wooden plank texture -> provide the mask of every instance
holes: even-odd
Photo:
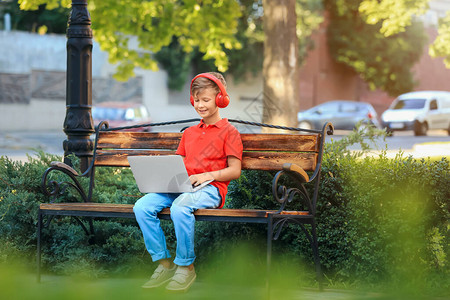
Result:
[[[98,149],[109,148],[134,149],[169,149],[176,150],[181,139],[182,133],[174,132],[164,132],[160,133],[156,132],[101,132],[99,136],[97,147]]]
[[[276,171],[281,170],[284,163],[292,163],[298,165],[307,171],[312,171],[315,169],[318,157],[316,153],[299,153],[277,152],[244,152],[243,154],[242,169],[251,170],[257,170]]]
[[[284,163],[293,163],[298,165],[308,172],[315,169],[317,158],[317,154],[312,152],[308,153],[282,152],[244,152],[243,154],[242,169],[269,170],[281,170]],[[95,166],[106,166],[129,167],[127,157],[131,155],[162,155],[175,154],[175,151],[147,150],[134,150],[130,149],[120,150],[112,149],[114,150],[98,150],[95,162]]]
[[[99,138],[97,146],[100,149],[110,148],[131,149],[161,149],[176,150],[183,133],[163,132],[101,132]],[[241,134],[244,149],[250,151],[281,151],[304,152],[318,152],[317,135],[311,135],[260,134]]]
[[[250,151],[280,151],[303,152],[318,152],[317,135],[303,135],[289,134],[291,135],[283,134],[241,134],[243,145],[245,150]]]
[[[120,149],[114,149],[110,150],[97,150],[97,156],[95,160],[95,166],[105,166],[126,167],[130,167],[127,159],[128,156],[141,156],[164,155],[175,155],[175,150],[170,151],[162,150],[145,150],[139,149],[141,150],[127,149],[122,150]]]
[[[54,211],[73,211],[96,212],[133,213],[133,204],[121,204],[99,203],[43,203],[39,205],[41,210]],[[232,217],[253,217],[264,218],[268,217],[268,214],[276,211],[272,210],[241,209],[199,209],[193,214],[197,216],[209,216]],[[309,215],[309,211],[284,211],[282,215]],[[170,214],[170,208],[165,208],[160,214],[166,215]]]

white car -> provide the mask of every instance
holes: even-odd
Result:
[[[407,130],[414,130],[414,135],[425,135],[429,129],[442,129],[447,130],[450,136],[450,92],[438,91],[419,91],[400,95],[381,116],[382,125],[389,132]]]

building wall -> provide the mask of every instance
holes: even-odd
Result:
[[[300,109],[303,110],[324,102],[331,100],[344,99],[352,100],[358,98],[358,79],[352,71],[342,65],[335,63],[328,50],[326,32],[328,24],[326,18],[318,30],[312,36],[314,47],[308,54],[304,63],[301,68],[300,75]]]

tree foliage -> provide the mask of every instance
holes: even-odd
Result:
[[[63,7],[57,7],[50,9],[44,5],[38,6],[36,10],[28,11],[21,10],[17,2],[5,3],[3,10],[4,13],[9,13],[11,17],[11,26],[13,30],[18,30],[43,33],[56,33],[60,34],[66,32],[67,22],[70,9]]]
[[[241,14],[237,20],[238,24],[235,36],[241,46],[237,49],[224,49],[229,61],[228,67],[226,73],[230,75],[236,80],[240,80],[248,73],[255,75],[261,72],[264,35],[262,29],[262,2],[251,0],[243,0],[239,2]],[[193,68],[195,73],[205,72],[213,70],[220,71],[214,64],[214,59],[205,59],[204,54],[196,47],[192,53],[186,53],[179,45],[178,38],[174,38],[171,44],[162,48],[155,56],[156,60],[162,65],[169,75],[169,88],[174,89],[181,89],[184,84],[188,79],[189,70]]]
[[[205,10],[206,6],[218,11],[211,14],[207,11],[188,17],[189,11],[195,9],[195,1],[186,1],[184,7],[177,1],[168,2],[168,6],[178,3],[173,9],[164,8],[165,13],[160,13],[163,6],[157,5],[166,1],[152,1],[153,14],[157,14],[159,18],[149,18],[153,27],[151,31],[138,29],[139,21],[150,10],[138,11],[140,7],[146,7],[139,1],[135,2],[132,7],[123,1],[115,2],[89,0],[89,11],[91,15],[95,39],[105,51],[109,52],[112,62],[121,63],[119,77],[124,79],[132,74],[134,67],[154,69],[161,65],[169,74],[169,89],[180,89],[186,80],[191,66],[198,72],[216,70],[230,74],[235,80],[239,80],[249,73],[254,75],[259,74],[262,68],[264,34],[262,24],[263,8],[261,0],[226,1],[218,4],[205,3],[200,7]],[[300,61],[306,56],[307,51],[313,47],[310,36],[323,20],[321,0],[297,0],[296,10],[297,16],[297,35],[299,39]],[[49,0],[19,0],[21,9],[38,11],[25,13],[42,13],[43,8],[51,9],[63,7],[70,7],[71,1]],[[151,49],[144,54],[137,52],[128,39],[135,31],[140,34],[137,38],[139,45],[142,49]],[[206,48],[199,45],[209,43],[208,35],[204,38],[205,27],[213,33],[219,45],[222,41],[222,47],[214,47],[210,43]],[[186,36],[185,31],[177,31],[172,22],[188,28],[195,26],[198,30]],[[184,26],[185,19],[170,21],[169,18],[181,15],[181,9],[188,19],[196,18],[196,20]],[[67,8],[63,17],[65,23],[62,31],[52,31],[50,27],[48,32],[64,32],[67,21]],[[53,10],[51,14],[59,14]],[[209,49],[215,50],[208,54]]]
[[[416,16],[424,14],[428,8],[428,4],[429,0],[363,0],[359,7],[359,11],[367,23],[373,25],[381,23],[380,32],[386,37],[394,35],[405,31],[407,27],[412,25],[413,16]]]
[[[262,70],[264,32],[262,28],[263,5],[261,0],[247,0],[201,1],[179,1],[175,0],[133,1],[89,0],[88,8],[91,14],[95,39],[109,55],[110,62],[118,64],[116,78],[125,79],[132,75],[136,67],[155,70],[161,65],[168,71],[170,80],[169,85],[172,89],[180,88],[188,76],[190,68],[200,72],[214,69],[222,72],[226,71],[237,80],[248,73],[257,74]],[[394,95],[412,89],[414,83],[410,70],[420,55],[425,39],[419,24],[413,17],[424,13],[428,6],[428,0],[296,0],[297,34],[299,41],[300,64],[313,45],[309,37],[322,21],[322,2],[330,9],[331,21],[329,33],[331,53],[337,61],[346,64],[365,79],[371,88],[380,88]],[[446,64],[450,67],[450,16],[440,20],[439,36],[430,49],[431,56],[447,56]],[[70,0],[18,0],[22,9],[41,9],[44,3],[48,9],[70,6]]]
[[[330,13],[330,23],[328,31],[329,46],[330,52],[336,61],[347,65],[362,77],[372,89],[379,88],[394,96],[412,90],[415,84],[411,70],[414,65],[421,57],[426,37],[421,23],[412,21],[412,25],[404,28],[404,32],[400,32],[386,37],[382,32],[382,27],[381,23],[368,24],[359,12],[361,0],[346,0],[338,1],[326,0],[327,6]]]
[[[229,61],[229,65],[225,75],[231,75],[235,81],[239,81],[247,75],[257,76],[262,69],[264,41],[265,37],[263,30],[263,5],[261,0],[241,0],[239,3],[241,7],[241,16],[237,19],[238,23],[236,35],[236,38],[242,47],[238,49],[224,49]],[[163,47],[155,56],[157,61],[162,65],[169,75],[169,87],[173,89],[181,89],[188,76],[188,71],[191,66],[196,74],[198,73],[217,69],[212,59],[203,60],[203,54],[196,49],[191,53],[185,53],[175,37],[171,45]],[[297,27],[297,34],[299,45],[299,59],[301,63],[307,55],[307,51],[314,47],[310,38],[312,33],[323,21],[322,8],[322,0],[296,0]]]
[[[438,36],[434,42],[430,47],[429,53],[433,57],[444,57],[444,62],[447,68],[450,68],[450,12],[447,12],[446,16],[439,21]]]
[[[207,0],[200,2],[193,0],[179,1],[173,0],[135,1],[115,1],[107,0],[99,1],[91,0],[88,4],[94,35],[101,48],[109,53],[109,61],[117,65],[116,79],[125,79],[134,74],[134,67],[146,69],[157,70],[157,64],[152,54],[160,51],[162,47],[170,45],[175,36],[184,52],[190,53],[197,47],[206,59],[213,59],[215,64],[219,71],[225,71],[228,67],[229,62],[225,50],[242,47],[235,37],[237,29],[237,18],[241,15],[240,6],[235,0],[225,0],[221,1]],[[66,6],[70,5],[70,1],[46,0],[19,0],[22,9],[36,9],[40,5],[46,3],[48,8],[60,5]]]
[[[380,32],[386,36],[390,36],[405,31],[406,27],[410,26],[414,17],[424,14],[428,8],[429,0],[362,0],[359,10],[368,24],[381,24]],[[438,32],[438,36],[430,47],[429,51],[430,57],[444,57],[444,62],[447,68],[450,68],[450,13],[447,12],[445,17],[439,19]]]
[[[296,28],[299,41],[299,48],[300,62],[303,62],[307,55],[308,51],[314,48],[314,45],[311,38],[310,38],[314,31],[318,29],[320,25],[324,20],[323,13],[323,0],[297,0],[296,2],[297,28]]]

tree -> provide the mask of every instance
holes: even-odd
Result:
[[[229,62],[225,75],[231,75],[236,82],[246,77],[249,73],[255,75],[260,74],[262,67],[262,59],[264,36],[262,29],[262,2],[251,0],[240,0],[241,14],[237,20],[238,24],[235,36],[237,40],[242,47],[238,49],[224,49]],[[162,48],[155,56],[156,60],[161,64],[168,74],[168,82],[169,88],[176,90],[180,90],[188,79],[189,72],[193,70],[195,74],[198,73],[213,70],[218,71],[213,59],[204,59],[204,54],[200,52],[198,48],[194,48],[192,52],[186,53],[179,44],[178,38],[174,37],[171,44]]]
[[[404,31],[407,26],[411,25],[413,18],[426,12],[430,0],[366,0],[362,1],[359,9],[366,21],[370,24],[377,24],[381,23],[381,27],[380,32],[386,36],[390,36]],[[438,35],[428,50],[431,57],[444,57],[444,62],[447,68],[450,68],[450,12],[447,12],[445,17],[444,17],[439,20]]]
[[[346,65],[359,74],[369,85],[371,89],[379,88],[394,96],[412,90],[415,84],[411,70],[415,63],[420,59],[426,39],[425,33],[421,23],[412,20],[410,26],[406,26],[407,22],[403,20],[404,27],[394,30],[390,27],[396,22],[375,22],[376,18],[371,15],[367,18],[360,12],[362,7],[368,12],[367,6],[362,6],[366,2],[372,3],[372,1],[351,0],[336,1],[332,0],[326,0],[328,10],[330,14],[330,24],[328,30],[329,49],[331,54],[336,61]],[[381,8],[380,15],[385,16]]]
[[[134,1],[116,0],[90,0],[87,5],[91,15],[93,33],[101,49],[109,53],[109,61],[114,64],[118,64],[115,78],[124,80],[133,75],[135,67],[146,69],[157,70],[157,63],[152,54],[159,52],[163,46],[168,46],[172,41],[173,37],[177,37],[178,41],[184,52],[190,53],[196,46],[206,59],[214,59],[215,64],[219,71],[225,71],[228,66],[228,60],[224,49],[241,48],[240,43],[235,39],[237,20],[241,13],[239,4],[234,0],[225,0],[221,1],[209,0],[200,1],[190,0],[181,1],[175,0]],[[21,9],[28,10],[38,9],[40,5],[47,4],[48,10],[59,6],[70,7],[70,0],[19,0]]]
[[[295,0],[263,0],[264,13],[263,22],[265,35],[263,73],[263,88],[264,92],[263,103],[263,122],[274,124],[293,126],[297,125],[296,113],[289,113],[298,111],[299,100],[298,93],[298,84],[299,80],[298,73],[298,41],[296,33],[296,13]]]
[[[298,106],[298,69],[310,45],[308,37],[322,20],[317,12],[321,10],[322,0],[292,0],[286,1],[270,0],[206,0],[202,1],[192,0],[181,1],[175,0],[132,1],[116,0],[89,0],[89,7],[95,37],[101,48],[109,53],[110,62],[118,64],[116,78],[124,80],[133,74],[135,67],[156,70],[158,62],[168,69],[172,79],[171,86],[176,87],[188,73],[190,61],[198,62],[199,56],[208,63],[206,69],[212,69],[211,63],[221,72],[228,70],[236,78],[251,70],[257,70],[262,63],[260,52],[264,44],[264,63],[262,67],[264,78],[264,122],[295,126]],[[424,37],[420,24],[413,21],[412,15],[422,12],[428,0],[324,0],[331,17],[329,31],[331,53],[337,61],[346,64],[367,81],[370,87],[383,89],[394,95],[411,89],[414,84],[410,69],[420,56]],[[18,0],[22,9],[35,9],[47,2],[47,8],[54,8],[61,4],[68,7],[71,0]],[[400,12],[391,12],[393,6]]]
[[[279,124],[287,126],[297,127],[298,122],[297,115],[299,108],[299,69],[308,51],[312,46],[310,36],[323,20],[321,15],[322,9],[322,4],[320,0],[291,0],[287,1],[279,0],[262,0],[264,12],[263,17],[264,38],[263,87],[263,122],[273,124]]]
[[[222,72],[229,68],[236,74],[242,75],[249,70],[255,70],[254,66],[262,61],[258,55],[263,43],[274,48],[266,53],[271,53],[265,65],[272,70],[265,73],[266,104],[276,104],[280,111],[275,114],[272,109],[267,110],[263,121],[295,126],[298,102],[296,73],[299,66],[298,53],[299,43],[296,34],[296,0],[286,2],[280,1],[274,3],[248,0],[225,0],[221,1],[209,0],[200,1],[193,0],[185,1],[169,0],[135,1],[90,0],[88,8],[91,14],[94,35],[101,48],[109,53],[109,62],[118,64],[116,79],[125,79],[132,75],[135,67],[154,70],[158,67],[155,58],[164,65],[176,66],[175,73],[179,75],[186,73],[185,63],[190,59],[190,52],[201,53],[203,59],[213,61],[217,69]],[[265,16],[265,21],[275,26],[274,30],[265,31],[271,35],[265,41],[261,23],[262,17],[262,6],[267,6],[268,15],[275,16],[278,9],[282,9],[289,19],[278,23]],[[35,9],[46,3],[48,8],[56,8],[59,4],[70,7],[70,0],[18,0],[22,9]],[[321,0],[298,0],[297,11],[301,5],[315,7]],[[306,22],[300,24],[313,24],[318,25],[317,18],[311,17],[312,14],[306,13],[300,17]],[[304,36],[311,33],[311,29],[299,26],[298,33]],[[242,48],[242,43],[246,46],[241,55],[234,51]],[[308,44],[306,37],[300,44],[305,49]],[[278,62],[282,64],[279,72],[274,72]],[[282,35],[290,40],[280,40],[280,28]],[[236,63],[230,66],[228,57]],[[177,82],[181,81],[180,77],[174,76]],[[277,84],[282,84],[283,88],[279,90]],[[274,38],[277,45],[271,45]],[[243,15],[248,18],[238,19]],[[306,9],[300,12],[310,12]]]
[[[366,23],[371,25],[380,24],[381,26],[379,31],[385,36],[388,37],[405,31],[407,27],[411,26],[413,22],[413,17],[424,14],[428,8],[428,2],[431,0],[362,0],[359,6],[359,11]]]
[[[311,34],[320,24],[323,20],[322,13],[322,0],[270,1],[264,1],[242,0],[241,4],[243,13],[239,21],[237,37],[243,48],[226,51],[230,59],[230,67],[227,72],[235,79],[239,78],[248,73],[258,74],[263,69],[263,122],[291,126],[297,126],[297,112],[299,107],[298,86],[298,71],[307,53],[313,46],[311,38]],[[195,65],[200,65],[198,60]],[[281,18],[277,14],[282,13]],[[264,50],[264,56],[260,55]]]
[[[429,53],[433,57],[444,57],[444,62],[447,68],[450,68],[450,12],[447,12],[446,16],[439,21],[438,36],[430,47]]]
[[[68,8],[62,7],[57,7],[53,9],[46,9],[44,5],[39,6],[37,10],[29,11],[20,10],[19,6],[17,2],[9,2],[4,5],[3,12],[11,15],[11,26],[13,30],[20,30],[32,32],[47,33],[59,33],[57,34],[65,33],[67,25],[68,16],[70,12]]]

